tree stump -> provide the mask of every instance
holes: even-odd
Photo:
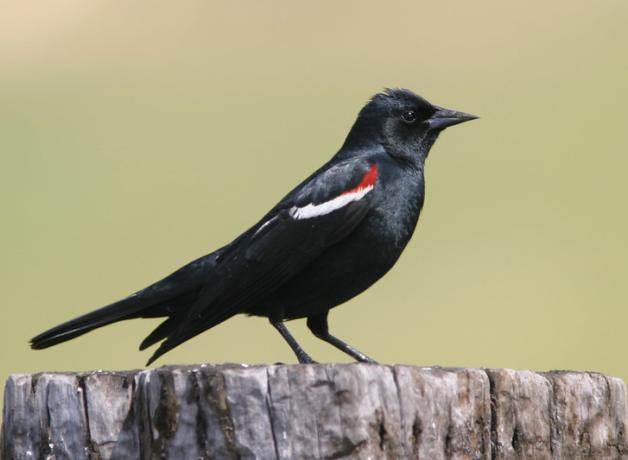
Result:
[[[621,380],[594,373],[560,372],[535,373],[531,371],[429,368],[356,364],[252,366],[236,365],[180,366],[129,372],[49,373],[11,376],[6,383],[0,455],[4,459],[237,459],[410,459],[607,459],[628,458],[625,387]]]

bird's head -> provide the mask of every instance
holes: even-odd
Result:
[[[359,113],[358,117],[347,138],[344,148],[358,148],[377,143],[382,144],[391,155],[413,161],[424,160],[427,156],[431,147],[441,131],[448,127],[478,118],[476,116],[443,108],[432,104],[409,90],[403,89],[388,89],[374,96]]]

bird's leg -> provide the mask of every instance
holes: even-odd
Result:
[[[296,355],[298,359],[299,363],[310,364],[315,362],[300,346],[286,327],[282,320],[274,318],[269,318],[271,325],[277,329],[282,336],[290,346]]]
[[[329,333],[328,328],[328,322],[327,320],[328,312],[307,318],[307,325],[308,327],[314,335],[324,341],[329,343],[340,350],[351,356],[358,361],[369,363],[376,363],[376,361],[366,355],[350,345]]]

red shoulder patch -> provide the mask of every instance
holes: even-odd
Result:
[[[378,174],[378,166],[375,164],[373,164],[370,169],[365,175],[362,180],[357,186],[353,188],[343,192],[342,195],[348,194],[355,193],[365,188],[374,186],[377,180]]]

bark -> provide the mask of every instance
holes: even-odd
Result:
[[[409,458],[432,459],[605,459],[628,458],[625,387],[620,379],[593,373],[561,372],[535,373],[530,371],[427,368],[357,364],[328,364],[320,365],[276,365],[268,366],[214,365],[167,367],[151,370],[121,372],[49,373],[10,376],[6,384],[0,456],[4,459],[147,459],[160,458],[183,459],[317,459],[321,458],[400,459]]]

